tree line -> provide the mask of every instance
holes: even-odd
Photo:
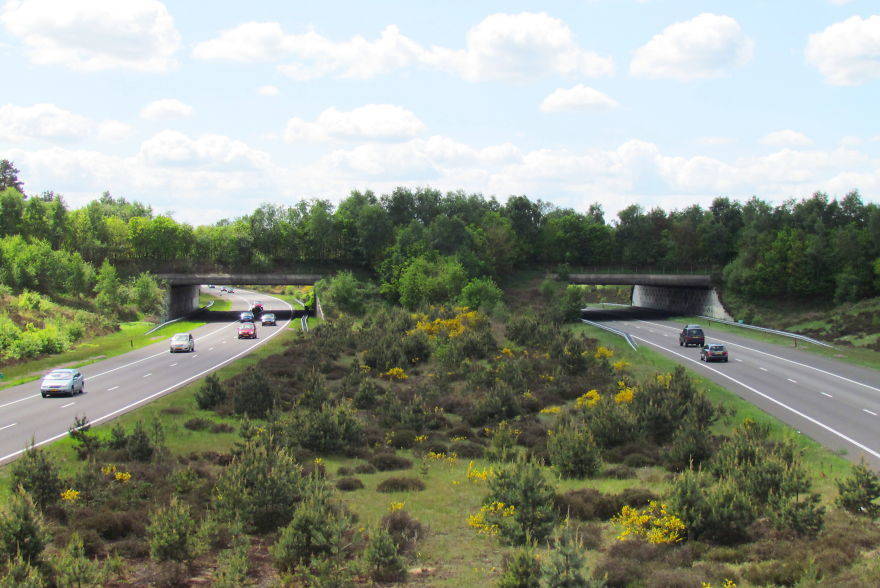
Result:
[[[394,302],[408,297],[407,306],[453,299],[470,280],[481,277],[498,281],[516,268],[625,268],[633,270],[712,271],[728,289],[747,298],[778,298],[855,300],[880,293],[880,206],[864,202],[856,191],[838,200],[823,193],[774,205],[755,197],[743,202],[719,196],[707,208],[697,205],[670,211],[631,205],[609,220],[599,204],[580,212],[522,195],[511,196],[506,202],[460,191],[443,193],[432,188],[398,188],[386,195],[355,191],[336,205],[321,199],[301,200],[292,204],[264,204],[249,214],[195,227],[154,212],[150,206],[107,194],[75,210],[54,193],[27,196],[11,162],[0,162],[0,237],[6,245],[0,249],[0,281],[18,285],[6,250],[29,244],[56,252],[51,265],[64,265],[69,290],[82,288],[78,264],[97,267],[105,261],[119,268],[123,275],[141,271],[270,269],[312,266],[354,266],[376,273],[382,294]],[[404,285],[418,283],[423,292],[413,298]],[[46,283],[26,286],[45,289]],[[7,239],[22,239],[8,246]]]

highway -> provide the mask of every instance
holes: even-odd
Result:
[[[705,321],[701,323],[707,342],[724,343],[729,353],[729,363],[700,361],[700,349],[696,347],[685,348],[679,345],[678,335],[684,325],[682,321],[670,319],[668,314],[646,309],[622,308],[613,310],[586,309],[582,317],[629,333],[639,345],[648,346],[730,390],[830,449],[844,452],[847,459],[857,463],[862,458],[875,469],[880,469],[880,372],[823,357],[803,350],[762,342],[745,336],[714,330]]]
[[[138,407],[193,381],[250,352],[287,329],[294,312],[290,304],[267,294],[236,289],[235,294],[221,294],[219,287],[205,291],[231,300],[231,311],[209,313],[211,322],[191,331],[195,340],[195,351],[191,353],[169,353],[170,335],[153,344],[131,352],[81,367],[85,382],[85,393],[71,397],[40,397],[40,379],[25,384],[0,390],[0,464],[15,459],[33,437],[37,445],[42,445],[63,437],[77,416],[86,415],[92,424],[106,421]],[[238,313],[250,309],[253,299],[262,300],[266,312],[274,312],[279,317],[277,326],[262,326],[257,322],[257,339],[237,339]]]

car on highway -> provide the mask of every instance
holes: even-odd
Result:
[[[226,287],[221,287],[220,291],[222,292],[226,292],[228,291]]]
[[[263,326],[269,325],[276,326],[276,319],[275,314],[271,313],[266,313],[262,315],[261,320]]]
[[[701,347],[705,345],[705,337],[702,328],[698,325],[686,325],[679,335],[679,345],[687,347],[693,345]]]
[[[181,352],[195,352],[195,344],[193,336],[189,333],[177,333],[170,340],[170,353]]]
[[[263,304],[259,301],[254,301],[252,305],[251,311],[255,316],[259,316],[263,313],[264,309]]]
[[[248,338],[253,339],[257,338],[256,328],[254,322],[246,322],[240,324],[238,328],[238,339]]]
[[[231,294],[235,293],[234,289],[232,288],[230,288],[226,291]]]
[[[700,359],[707,362],[712,361],[717,361],[728,362],[728,353],[724,345],[716,343],[711,343],[702,347],[700,355]]]
[[[211,289],[215,289],[215,285],[208,285],[208,288]]]
[[[84,391],[84,378],[80,371],[75,369],[55,369],[46,375],[41,382],[40,391],[43,398],[55,395],[67,395],[72,396],[76,394],[82,394]]]
[[[240,313],[240,317],[239,319],[241,323],[245,323],[248,322],[253,323],[254,319],[254,314],[251,312],[247,311]]]

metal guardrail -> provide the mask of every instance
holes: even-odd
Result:
[[[817,345],[829,348],[833,348],[833,346],[827,343],[802,335],[794,333],[757,326],[725,320],[707,316],[697,315],[700,318],[728,325],[751,329],[778,335],[792,338],[796,340],[800,340]]]
[[[584,319],[581,319],[582,322],[601,329],[610,332],[619,336],[623,337],[627,342],[634,350],[638,350],[638,346],[632,337],[627,333],[600,323],[595,322]]]

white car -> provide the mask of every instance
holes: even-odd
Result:
[[[76,394],[82,394],[84,391],[84,378],[79,370],[71,369],[55,369],[45,376],[41,384],[40,389],[42,397],[45,398],[51,395],[67,395],[72,396]]]
[[[181,352],[191,352],[195,351],[195,345],[193,336],[189,333],[178,333],[173,336],[170,341],[170,353]]]

